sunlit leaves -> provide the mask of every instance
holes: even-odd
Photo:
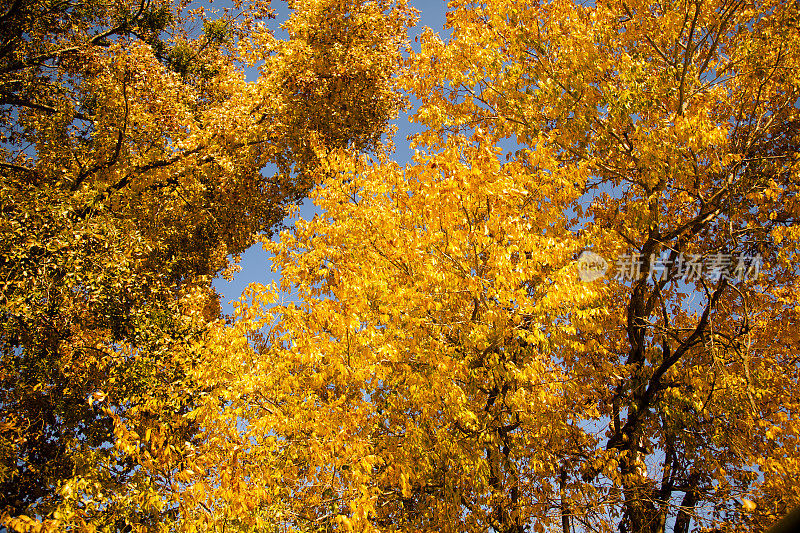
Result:
[[[33,2],[15,2],[3,10],[0,55],[0,126],[2,130],[0,202],[2,213],[0,343],[3,423],[0,433],[2,499],[0,521],[16,528],[109,529],[165,530],[214,524],[198,502],[216,508],[215,492],[196,484],[197,498],[180,499],[180,489],[203,477],[211,459],[196,449],[199,427],[210,428],[206,376],[196,368],[202,355],[197,341],[214,342],[209,329],[219,318],[220,306],[210,281],[237,254],[280,223],[287,209],[314,185],[312,174],[327,147],[374,151],[402,102],[393,84],[410,12],[403,4],[363,2],[298,2],[285,27],[291,38],[285,42],[270,38],[266,23],[274,16],[266,1],[241,4],[216,12],[173,2]],[[239,490],[244,480],[236,470],[223,470],[222,491]],[[259,80],[247,82],[241,58],[265,63]],[[236,516],[256,511],[252,504],[239,502],[230,509]],[[261,172],[269,163],[279,167],[276,175],[266,178]],[[230,438],[239,430],[235,423],[221,437]]]
[[[161,39],[157,29],[178,21],[157,10],[139,14],[143,38],[122,31],[106,45],[86,46],[64,72],[82,80],[74,85],[38,78],[28,87],[62,87],[62,92],[5,118],[17,143],[33,142],[37,153],[3,151],[10,178],[3,183],[6,344],[4,378],[21,397],[67,401],[47,408],[81,428],[62,438],[76,473],[49,473],[57,492],[37,505],[63,524],[121,527],[118,516],[148,529],[340,531],[623,531],[761,530],[795,503],[798,393],[797,277],[798,5],[780,1],[645,2],[452,2],[446,19],[453,35],[447,44],[429,30],[397,78],[410,11],[404,3],[324,1],[293,2],[285,42],[269,33],[266,6],[254,4],[239,24],[193,12],[203,32],[178,29]],[[284,214],[286,205],[311,189],[320,214],[262,243],[273,255],[280,283],[252,286],[236,306],[234,323],[222,323],[209,278]],[[419,99],[412,161],[397,165],[380,142],[402,101],[398,87]],[[8,409],[0,444],[8,475],[26,443],[24,410]],[[742,281],[727,275],[723,258],[759,257],[761,270]],[[605,277],[583,281],[578,271],[587,250],[608,261]],[[229,60],[237,54],[262,70],[253,84]],[[685,277],[687,262],[717,261],[716,268]],[[264,180],[258,171],[269,161],[279,166],[275,178]],[[13,527],[38,526],[20,510]],[[105,465],[124,465],[127,477],[116,478]],[[80,441],[112,442],[114,449]]]
[[[427,30],[401,84],[421,101],[413,117],[425,130],[412,140],[413,162],[401,167],[384,156],[376,162],[320,146],[320,185],[312,194],[323,213],[266,243],[282,275],[280,290],[296,299],[269,307],[242,307],[240,323],[217,334],[231,344],[247,331],[252,345],[241,353],[252,373],[218,381],[217,388],[253,391],[234,401],[223,417],[248,410],[243,436],[263,444],[251,450],[283,470],[254,482],[283,495],[273,517],[279,524],[296,529],[478,531],[562,530],[647,531],[763,527],[791,505],[783,494],[794,485],[780,464],[793,464],[797,382],[795,318],[795,195],[798,87],[789,74],[797,70],[797,6],[791,3],[603,2],[588,7],[561,0],[547,3],[453,2],[447,18],[453,36],[448,44]],[[686,281],[676,265],[686,257],[719,258],[723,255],[763,257],[762,273],[738,284],[709,272]],[[585,249],[607,259],[606,278],[583,283],[577,274],[578,258]],[[622,254],[641,259],[639,269],[627,277],[619,273]],[[672,265],[661,278],[652,273],[662,255]]]

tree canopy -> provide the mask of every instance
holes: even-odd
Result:
[[[763,531],[800,503],[796,471],[800,464],[797,258],[800,110],[800,6],[783,0],[609,0],[583,5],[568,0],[449,2],[449,42],[426,30],[417,51],[400,56],[410,13],[403,4],[325,1],[294,2],[288,41],[278,41],[253,24],[234,48],[244,59],[264,61],[258,82],[247,83],[240,73],[208,83],[202,62],[175,69],[175,41],[133,46],[108,56],[108,70],[137,50],[153,51],[152,68],[193,95],[168,130],[165,90],[153,81],[119,83],[96,112],[132,118],[105,127],[105,144],[49,143],[54,152],[8,156],[9,193],[4,209],[21,220],[60,216],[67,222],[19,226],[8,270],[4,364],[4,408],[3,456],[32,457],[19,411],[45,412],[74,432],[41,444],[61,443],[72,471],[48,474],[58,489],[16,507],[12,527],[90,528],[197,531],[371,531],[612,532]],[[308,192],[321,213],[260,241],[273,256],[280,283],[250,285],[230,322],[222,320],[207,279],[284,214],[284,206]],[[380,140],[405,94],[415,98],[413,159],[402,165]],[[45,135],[16,118],[47,111],[15,103],[8,121],[20,135]],[[227,220],[242,232],[201,231],[208,255],[196,254],[195,228],[217,228]],[[266,185],[258,172],[266,161],[277,162],[280,174]],[[280,214],[247,223],[256,205]],[[38,404],[64,402],[75,389],[74,411]],[[66,236],[31,238],[31,226]],[[133,88],[152,99],[124,100]],[[65,132],[82,119],[71,114]]]
[[[0,211],[0,284],[0,410],[2,414],[0,430],[0,520],[14,528],[130,530],[161,530],[182,518],[169,495],[198,425],[185,418],[201,393],[192,374],[196,359],[189,346],[220,314],[218,299],[210,284],[214,276],[231,270],[229,260],[282,222],[287,208],[310,190],[319,145],[373,152],[403,100],[393,87],[410,13],[401,5],[379,2],[320,1],[300,3],[284,26],[288,39],[274,38],[268,2],[251,2],[216,12],[164,0],[107,1],[17,0],[5,3],[0,14]],[[249,65],[261,69],[257,81],[247,81],[244,69]],[[122,446],[121,436],[142,434],[136,446]]]

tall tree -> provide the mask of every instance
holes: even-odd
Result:
[[[179,506],[171,497],[198,425],[185,416],[203,393],[192,376],[195,357],[188,347],[221,312],[210,281],[261,232],[270,232],[311,186],[318,153],[323,147],[375,151],[402,101],[393,85],[410,13],[401,3],[324,0],[292,3],[285,42],[275,38],[265,22],[274,17],[267,1],[256,1],[213,13],[164,0],[110,1],[13,0],[0,9],[0,212],[0,421],[0,523],[19,529],[164,529],[181,519]],[[260,78],[248,83],[243,65],[260,66]],[[279,170],[273,177],[261,173],[270,162]]]
[[[214,468],[195,478],[187,504],[217,508],[218,518],[247,504],[292,531],[587,531],[662,532],[762,530],[796,504],[800,395],[797,324],[798,153],[800,34],[796,1],[600,1],[588,7],[565,0],[538,2],[454,2],[447,18],[453,34],[447,45],[430,31],[422,37],[422,50],[411,59],[405,83],[421,102],[414,119],[423,124],[414,161],[403,168],[383,157],[376,163],[335,150],[325,153],[325,184],[313,193],[324,214],[267,244],[283,277],[280,287],[255,286],[239,307],[239,323],[211,331],[197,346],[208,352],[195,377],[212,392],[194,413],[207,433],[197,455]],[[280,291],[291,291],[298,301],[272,305]]]

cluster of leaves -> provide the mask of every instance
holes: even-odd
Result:
[[[319,171],[326,179],[312,194],[323,214],[264,244],[274,255],[281,286],[254,286],[239,305],[237,323],[209,331],[196,345],[206,354],[194,377],[211,392],[193,413],[201,428],[196,473],[188,481],[184,502],[201,510],[207,529],[235,524],[289,531],[586,531],[663,532],[763,530],[798,501],[800,385],[797,272],[800,94],[800,14],[797,3],[778,0],[693,1],[605,0],[585,7],[566,0],[511,2],[453,0],[448,18],[450,43],[426,32],[402,79],[421,104],[413,118],[424,126],[413,162],[401,167],[383,155],[376,161],[334,149],[325,150]],[[708,273],[688,280],[674,267],[652,277],[657,258],[712,257],[761,256],[760,274],[743,282]],[[579,253],[588,249],[610,260],[630,253],[642,258],[641,269],[628,276],[583,282],[578,274]],[[283,292],[296,300],[276,304]]]
[[[641,533],[762,530],[798,502],[800,386],[797,271],[800,95],[800,11],[796,2],[777,0],[604,0],[586,7],[567,0],[450,2],[448,44],[427,31],[396,79],[410,13],[403,3],[314,0],[293,3],[283,42],[260,23],[270,17],[266,3],[215,20],[175,5],[19,1],[2,16],[2,190],[0,443],[3,522],[16,529],[239,531],[617,531]],[[252,285],[237,307],[236,321],[224,324],[209,280],[309,190],[323,214],[265,242],[282,277],[279,286]],[[401,167],[379,143],[401,102],[398,87],[419,99],[414,160]],[[710,273],[686,279],[675,266],[683,258],[760,256],[761,272],[743,282]],[[587,250],[611,260],[627,253],[643,259],[640,270],[588,282],[579,277],[580,254]],[[260,67],[260,79],[249,84],[234,64],[239,59]],[[274,177],[259,174],[268,162],[278,166]]]
[[[192,345],[220,315],[219,299],[211,287],[212,277],[229,268],[228,257],[246,249],[259,233],[270,232],[283,220],[287,208],[313,185],[310,169],[316,165],[315,141],[358,151],[374,150],[402,102],[393,86],[410,12],[401,4],[334,0],[299,3],[286,24],[289,40],[275,41],[265,24],[273,15],[267,2],[253,2],[213,14],[164,0],[108,1],[14,0],[3,5],[0,15],[0,437],[0,524],[19,530],[166,530],[184,521],[176,494],[198,427],[189,413],[206,392],[192,374],[198,357]],[[264,74],[255,82],[246,81],[242,63],[261,61]],[[275,176],[261,174],[267,164],[279,165]],[[324,43],[309,29],[312,25],[327,37]],[[337,120],[320,121],[327,113]]]

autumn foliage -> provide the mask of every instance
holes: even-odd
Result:
[[[14,528],[131,530],[158,530],[177,526],[183,520],[170,495],[199,426],[185,416],[203,393],[192,374],[198,360],[191,345],[221,313],[210,280],[230,268],[227,257],[247,249],[259,232],[269,232],[283,220],[286,208],[312,187],[317,145],[372,151],[402,102],[393,85],[409,15],[402,6],[370,2],[304,2],[284,25],[290,37],[278,41],[269,26],[273,14],[266,2],[252,2],[216,12],[161,0],[127,2],[16,0],[0,8],[0,154],[1,184],[0,267],[0,457],[0,520]],[[255,82],[246,80],[245,66],[257,64],[262,73]]]
[[[258,22],[267,6],[250,6],[240,18],[207,20],[200,36],[144,29],[144,9],[104,44],[87,32],[80,50],[93,58],[63,72],[69,83],[44,72],[49,59],[16,43],[20,75],[52,89],[52,100],[41,102],[4,83],[6,144],[30,142],[37,148],[3,152],[2,442],[5,521],[15,529],[230,531],[373,531],[612,532],[763,531],[800,502],[796,472],[800,465],[797,243],[800,123],[800,11],[796,2],[758,0],[553,2],[450,2],[448,43],[426,30],[416,51],[401,57],[411,13],[403,4],[325,0],[292,3],[287,40],[278,40]],[[250,285],[231,320],[223,321],[209,280],[261,233],[281,282]],[[413,160],[396,162],[383,137],[405,95],[415,98]],[[305,193],[320,212],[271,238],[267,234]],[[613,267],[595,280],[585,277],[587,251]],[[259,80],[247,82],[236,61],[261,62]],[[171,6],[173,29],[203,15]],[[117,27],[98,3],[90,27]],[[268,162],[279,170],[271,179],[261,174]],[[706,267],[687,276],[687,263]]]

